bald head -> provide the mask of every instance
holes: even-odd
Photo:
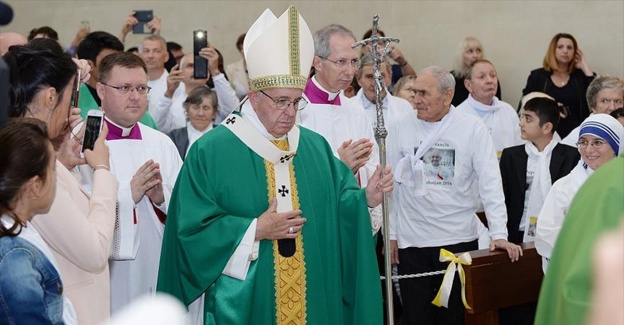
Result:
[[[5,32],[0,34],[0,56],[4,55],[8,50],[10,46],[17,45],[23,45],[28,42],[27,38],[20,34],[13,32]]]

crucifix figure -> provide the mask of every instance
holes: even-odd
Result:
[[[372,33],[370,38],[359,41],[352,45],[353,48],[370,44],[373,61],[373,75],[375,82],[376,108],[376,116],[377,124],[375,130],[375,137],[379,147],[380,163],[384,168],[386,164],[386,147],[385,140],[387,136],[387,131],[384,124],[383,110],[383,105],[381,95],[386,86],[380,70],[380,66],[389,49],[391,42],[399,42],[399,39],[390,37],[378,37],[378,27],[379,15],[374,15],[373,20]],[[383,223],[384,253],[384,268],[386,277],[385,284],[385,294],[387,314],[387,324],[394,325],[393,304],[393,283],[391,278],[392,270],[390,246],[389,221],[388,208],[388,195],[384,194],[382,205]],[[378,45],[381,42],[386,42],[383,50],[379,52]]]

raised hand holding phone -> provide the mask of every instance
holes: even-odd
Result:
[[[106,137],[108,133],[108,128],[106,124],[107,123],[103,123],[98,137],[93,146],[93,149],[86,149],[84,152],[84,156],[87,163],[91,168],[96,169],[104,168],[105,169],[110,170],[109,161],[109,149],[105,142]]]
[[[132,30],[133,34],[151,34],[153,30],[146,30],[145,28],[147,23],[151,22],[154,19],[153,10],[134,10],[134,17],[136,20],[136,24],[134,24]]]
[[[171,98],[181,82],[184,80],[185,76],[183,69],[181,69],[179,64],[175,64],[177,65],[173,66],[166,80],[167,84],[167,88],[164,95],[167,98]]]
[[[200,50],[208,46],[207,34],[205,30],[194,30],[193,33],[194,72],[193,77],[195,79],[204,79],[208,78],[208,60],[201,56],[200,55]]]
[[[86,126],[82,144],[81,152],[81,156],[84,156],[84,152],[88,149],[93,151],[96,140],[97,140],[101,130],[104,123],[103,121],[104,113],[100,110],[95,109],[93,110],[89,110],[85,122]]]

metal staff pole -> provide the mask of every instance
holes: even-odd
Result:
[[[375,81],[376,109],[376,116],[377,124],[375,130],[375,138],[379,147],[380,163],[385,169],[386,163],[386,143],[387,131],[385,127],[383,113],[382,92],[385,88],[385,83],[381,74],[380,67],[384,57],[388,52],[388,48],[391,42],[399,42],[399,39],[388,37],[378,37],[377,34],[379,15],[374,15],[373,20],[372,33],[370,38],[359,41],[352,45],[352,49],[359,46],[365,46],[370,43],[373,62],[373,73]],[[389,235],[388,193],[383,193],[382,207],[383,223],[384,251],[385,287],[387,315],[387,324],[394,325],[393,299],[393,291],[392,270]],[[381,54],[379,53],[377,47],[380,42],[385,42],[386,44]],[[382,168],[382,178],[384,171]]]

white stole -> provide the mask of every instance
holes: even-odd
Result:
[[[533,242],[535,239],[535,232],[539,213],[552,184],[552,182],[549,168],[553,149],[558,144],[558,140],[552,139],[548,145],[540,153],[533,143],[529,142],[525,143],[525,150],[529,159],[537,159],[537,164],[530,190],[526,213],[526,224],[524,233],[523,242]]]
[[[222,124],[229,129],[247,146],[257,154],[274,165],[275,179],[275,190],[277,202],[277,212],[293,211],[292,202],[292,194],[290,174],[290,166],[297,150],[300,132],[299,127],[295,125],[288,133],[289,151],[283,151],[278,148],[265,137],[261,135],[259,131],[246,121],[240,116],[231,113]]]
[[[395,175],[395,180],[400,183],[406,183],[414,186],[414,193],[417,197],[421,197],[427,194],[425,183],[424,167],[425,167],[423,160],[421,159],[427,151],[433,147],[433,146],[453,123],[457,115],[459,114],[453,106],[451,106],[450,110],[442,119],[435,130],[427,135],[427,136],[420,144],[415,154],[409,154],[403,157],[397,164]]]
[[[480,102],[476,100],[471,96],[470,94],[466,100],[469,106],[476,110],[483,112],[494,112],[500,109],[501,108],[500,103],[500,102],[496,96],[493,97],[491,105],[487,105]]]

